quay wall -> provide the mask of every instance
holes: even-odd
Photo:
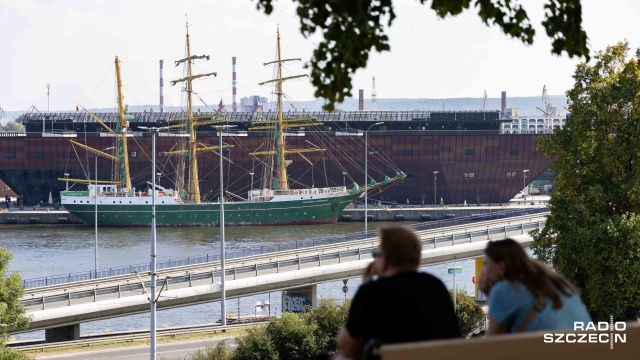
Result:
[[[38,207],[32,208],[25,207],[10,211],[3,209],[0,213],[0,224],[17,224],[21,225],[50,224],[82,224],[83,222],[73,215],[66,211],[62,210],[53,210],[49,208],[40,208]]]
[[[461,217],[477,215],[490,214],[497,211],[514,210],[530,208],[546,207],[546,201],[519,202],[515,201],[508,204],[501,204],[482,206],[436,206],[418,207],[414,206],[378,207],[371,207],[367,209],[368,221],[392,222],[395,221],[420,221],[443,220]],[[364,206],[354,209],[345,209],[338,221],[349,222],[364,222]]]
[[[413,206],[379,207],[371,207],[367,209],[368,221],[378,222],[409,221],[422,221],[443,220],[475,215],[490,214],[497,211],[514,210],[527,208],[546,207],[546,201],[516,202],[483,206],[454,206],[421,207]],[[81,220],[66,211],[53,208],[30,207],[25,206],[14,209],[0,211],[0,225],[17,224],[25,225],[46,224],[50,225],[59,224],[84,224]],[[338,221],[345,222],[364,222],[365,207],[361,206],[357,208],[345,209]]]

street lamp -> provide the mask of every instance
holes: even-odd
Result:
[[[249,173],[251,177],[250,194],[250,202],[253,202],[253,193],[252,195],[253,187],[253,180],[254,172],[251,172]]]
[[[433,171],[434,177],[434,206],[438,205],[437,204],[437,173],[439,173],[439,171]]]
[[[364,199],[365,205],[365,215],[364,224],[365,238],[368,234],[368,198],[367,200],[368,194],[368,172],[367,174],[368,166],[368,131],[374,126],[380,125],[385,122],[376,122],[369,127],[365,132],[365,147],[364,145],[365,153],[365,185],[364,183],[365,188],[364,195],[365,195]]]
[[[151,230],[151,250],[150,261],[151,289],[149,301],[150,301],[150,359],[155,360],[156,358],[156,332],[156,309],[157,305],[156,292],[156,240],[156,208],[155,204],[156,196],[156,175],[161,176],[161,173],[156,173],[156,134],[161,130],[167,129],[165,127],[157,128],[142,127],[141,125],[140,129],[149,130],[152,134],[152,207]]]
[[[347,172],[345,171],[342,172],[343,178],[343,187],[347,188],[346,187],[346,176]]]
[[[221,258],[220,262],[221,272],[221,326],[226,326],[225,285],[225,256],[224,235],[225,237],[224,228],[224,210],[223,165],[223,155],[222,151],[223,147],[222,136],[222,130],[226,128],[227,129],[236,126],[234,125],[215,125],[217,126],[212,126],[218,130],[219,138],[219,156],[220,178],[220,230],[221,252]]]
[[[95,186],[94,190],[95,204],[95,217],[94,221],[95,225],[95,247],[94,264],[95,278],[99,277],[97,271],[98,267],[98,172],[97,161],[99,156],[103,156],[106,154],[96,153],[95,156]],[[109,147],[102,150],[102,152],[111,150],[116,149],[113,147]]]
[[[527,193],[526,190],[526,173],[530,170],[526,169],[528,170],[523,170],[523,194],[525,197]]]

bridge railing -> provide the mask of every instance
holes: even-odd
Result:
[[[369,258],[377,246],[375,241],[366,240],[364,245],[346,248],[337,248],[332,251],[320,247],[318,252],[307,252],[301,255],[291,253],[288,257],[274,259],[271,255],[267,255],[270,259],[245,263],[245,259],[231,260],[225,269],[224,276],[235,280],[248,274],[259,276],[266,273],[278,272],[282,268],[295,268],[300,269],[304,266],[321,266],[327,263],[339,263],[345,258],[355,258],[360,261],[363,257]],[[422,244],[426,247],[446,246],[471,243],[475,241],[487,240],[498,237],[526,234],[535,229],[541,230],[546,221],[521,219],[521,221],[515,221],[506,225],[497,225],[478,228],[470,231],[466,229],[458,229],[447,235],[441,233],[430,235],[424,233],[420,234]],[[94,303],[99,296],[115,294],[120,298],[124,294],[139,294],[151,286],[150,281],[145,280],[115,284],[111,283],[73,291],[65,289],[63,293],[54,293],[38,296],[28,296],[20,301],[23,306],[27,308],[39,307],[43,310],[53,304],[62,302],[69,306],[74,305],[81,299],[93,298]],[[167,289],[186,286],[191,287],[193,283],[207,280],[212,283],[223,276],[221,269],[212,269],[207,267],[168,276],[163,279],[159,279],[156,285]]]
[[[334,235],[317,238],[299,240],[288,243],[272,245],[265,245],[258,248],[250,248],[234,251],[225,251],[225,259],[233,259],[243,257],[331,244],[377,237],[377,229],[366,232],[358,232],[340,235]],[[26,289],[62,284],[101,278],[146,272],[150,271],[150,263],[138,264],[92,270],[22,280]],[[526,209],[512,209],[456,218],[444,219],[406,225],[403,226],[416,231],[420,231],[510,217],[548,212],[549,208],[530,208]],[[162,269],[220,261],[220,253],[215,254],[206,254],[159,261],[156,264],[157,269]]]

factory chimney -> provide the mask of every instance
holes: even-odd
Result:
[[[236,99],[237,93],[237,88],[236,67],[236,56],[232,57],[232,111],[235,112],[237,111],[237,103]]]
[[[506,91],[502,91],[501,94],[501,111],[503,114],[505,110],[507,106],[507,104]]]
[[[363,89],[359,89],[359,110],[362,111],[364,110],[364,93]]]
[[[164,105],[163,86],[164,88],[163,81],[163,60],[159,60],[159,82],[160,104],[159,102],[160,109],[160,113],[163,113],[164,109]]]

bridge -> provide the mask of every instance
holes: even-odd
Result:
[[[225,260],[225,298],[230,299],[269,292],[311,287],[314,293],[316,284],[358,277],[371,260],[371,254],[378,246],[378,237],[341,243],[289,250]],[[8,329],[10,334],[45,329],[45,338],[49,341],[79,338],[79,323],[149,312],[150,306],[147,290],[150,286],[148,272],[123,275],[28,289],[21,301],[32,321],[29,330]],[[547,212],[435,229],[423,230],[417,232],[423,244],[422,261],[423,266],[445,263],[482,256],[487,241],[513,237],[527,247],[532,241],[528,231],[543,228]],[[219,261],[158,270],[157,274],[160,296],[156,304],[159,310],[219,301],[221,297],[220,278],[221,274]]]

